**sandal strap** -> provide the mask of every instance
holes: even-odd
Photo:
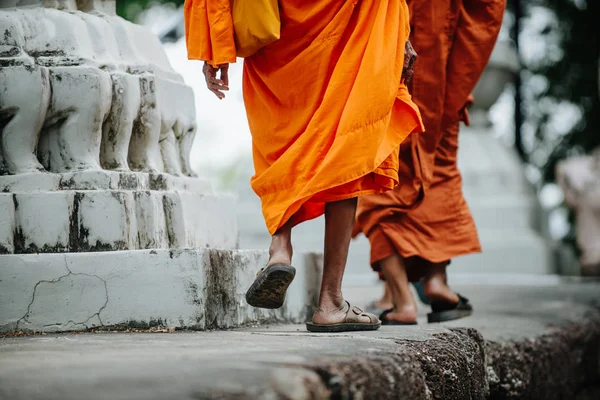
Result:
[[[364,321],[360,321],[360,317],[368,317],[370,322],[373,323],[374,321],[371,314],[364,312],[361,308],[357,306],[353,306],[350,302],[346,301],[348,305],[348,310],[346,314],[345,321],[347,323],[364,323]]]

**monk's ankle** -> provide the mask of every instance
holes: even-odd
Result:
[[[394,306],[391,312],[387,316],[387,318],[403,322],[414,322],[417,318],[417,308],[416,304],[403,304],[399,306]]]
[[[444,282],[440,280],[437,279],[433,280],[426,280],[424,284],[424,291],[425,295],[431,301],[435,302],[437,301],[455,303],[459,301],[458,297],[454,291]]]
[[[283,238],[278,238],[274,236],[270,247],[269,252],[270,256],[268,265],[276,264],[278,263],[291,265],[292,261],[293,253],[293,249],[290,241]]]
[[[334,313],[342,311],[346,309],[346,303],[343,298],[341,292],[337,292],[333,291],[332,292],[326,291],[322,291],[320,295],[318,307],[316,312],[330,313]]]

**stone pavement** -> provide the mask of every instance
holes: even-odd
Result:
[[[212,332],[56,334],[28,337],[6,337],[0,340],[0,399],[62,399],[274,399],[344,398],[371,399],[593,399],[600,393],[600,283],[566,281],[561,283],[535,286],[460,285],[456,288],[473,301],[477,311],[473,317],[441,325],[427,325],[423,314],[418,327],[383,327],[377,332],[321,335],[307,333],[302,325],[269,326]],[[378,287],[347,287],[346,297],[366,302],[378,294]]]

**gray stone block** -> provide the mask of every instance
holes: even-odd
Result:
[[[70,222],[78,226],[78,239],[72,251],[97,251],[130,250],[136,248],[137,240],[137,227],[133,194],[128,191],[82,191],[77,193],[76,199],[77,203],[77,219]]]
[[[137,221],[138,249],[151,249],[168,248],[168,241],[165,215],[162,200],[163,194],[155,191],[137,191],[133,193],[135,202],[135,213]]]
[[[13,241],[15,225],[14,206],[13,195],[6,193],[0,193],[0,254],[8,254],[14,252],[14,241]]]
[[[232,249],[237,248],[238,240],[237,219],[235,213],[235,203],[233,197],[220,195],[207,195],[190,192],[172,192],[164,192],[163,202],[168,232],[169,244],[170,248],[203,248]]]
[[[16,253],[58,252],[67,251],[71,247],[70,238],[72,231],[78,229],[78,226],[73,224],[76,215],[75,204],[75,192],[64,191],[60,192],[42,192],[18,193],[14,194],[16,226],[14,242]]]
[[[60,176],[56,174],[38,172],[40,173],[28,173],[16,175],[4,175],[0,176],[0,192],[16,192],[39,191],[49,191],[58,190],[60,185]]]

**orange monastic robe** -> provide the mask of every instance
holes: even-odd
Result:
[[[418,55],[413,80],[412,95],[422,114],[426,132],[413,136],[402,144],[400,182],[412,182],[387,193],[363,197],[359,201],[355,234],[361,231],[367,235],[371,244],[371,264],[377,271],[378,262],[396,253],[408,259],[407,265],[410,280],[417,280],[424,273],[421,260],[437,263],[445,262],[457,256],[481,251],[475,225],[462,193],[462,181],[457,165],[457,156],[459,121],[470,94],[484,70],[498,35],[505,7],[505,0],[411,0],[411,41]]]
[[[294,224],[323,215],[325,203],[390,190],[398,184],[399,146],[411,133],[423,131],[418,110],[401,81],[405,43],[410,32],[408,8],[404,0],[279,0],[282,26],[280,39],[244,61],[243,88],[245,105],[253,141],[253,154],[255,170],[251,183],[253,189],[261,199],[266,224],[271,234],[291,219]],[[214,64],[235,62],[235,49],[229,0],[187,0],[185,6],[186,34],[189,58],[208,61]]]

